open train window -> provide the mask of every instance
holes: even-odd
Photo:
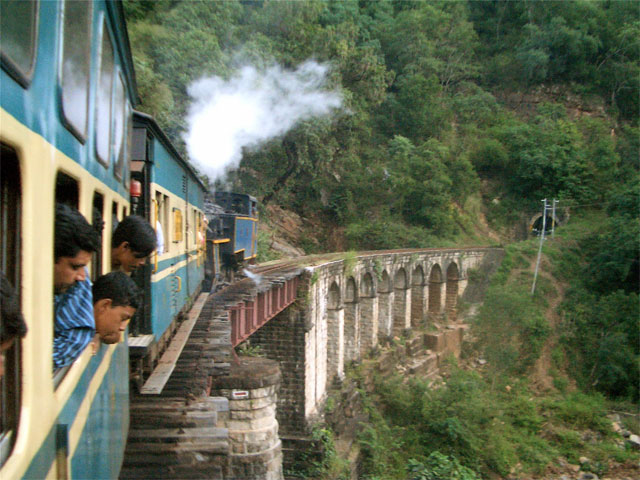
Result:
[[[105,21],[103,22],[100,58],[100,66],[98,80],[96,103],[96,126],[95,130],[96,140],[96,152],[98,160],[107,168],[110,162],[111,144],[111,119],[112,97],[114,73],[114,52],[108,28]]]
[[[119,223],[118,210],[118,206],[117,202],[113,202],[112,205],[112,209],[111,213],[112,219],[112,233],[114,232],[117,227]]]
[[[58,172],[56,179],[56,188],[55,195],[56,203],[62,203],[77,209],[79,205],[79,192],[78,183],[76,179],[62,172]]]
[[[19,0],[2,0],[2,11],[0,17],[0,29],[2,33],[1,56],[2,67],[19,83],[25,88],[29,86],[31,80],[36,53],[38,12],[39,2],[35,1],[27,2]]]
[[[77,180],[64,172],[58,171],[56,178],[55,199],[56,203],[62,203],[74,208],[79,209],[79,186]],[[53,378],[54,388],[57,388],[69,369],[69,366],[55,369],[53,373]],[[52,325],[53,333],[55,337],[55,326]]]
[[[93,201],[92,224],[96,230],[100,232],[102,249],[104,250],[108,246],[105,246],[105,238],[109,238],[104,233],[103,224],[104,226],[104,200],[103,195],[95,191]],[[92,254],[91,269],[91,280],[94,282],[104,272],[102,260],[102,256],[100,252],[95,252]]]
[[[84,142],[87,136],[91,46],[92,3],[84,0],[65,0],[63,11],[63,52],[61,69],[62,107],[65,123],[72,133],[80,140]]]
[[[0,224],[0,267],[17,292],[21,292],[21,272],[20,265],[21,251],[20,235],[21,217],[21,182],[19,162],[16,152],[11,148],[2,143],[0,161]],[[0,467],[10,453],[15,441],[19,419],[21,396],[21,343],[17,340],[5,353],[5,373],[0,379]]]
[[[169,250],[169,246],[168,241],[169,237],[168,235],[169,231],[168,227],[169,223],[169,199],[167,195],[164,195],[160,192],[156,192],[155,195],[156,199],[155,200],[157,207],[157,213],[155,217],[156,224],[152,225],[156,229],[161,228],[161,235],[157,234],[158,238],[162,238],[162,245],[159,244],[158,253],[160,255]],[[156,222],[160,223],[159,228]]]

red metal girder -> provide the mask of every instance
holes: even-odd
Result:
[[[278,285],[274,285],[270,291],[258,294],[256,299],[252,301],[240,303],[230,308],[231,334],[232,346],[234,347],[248,338],[253,333],[295,301],[299,279],[296,277]]]
[[[257,301],[257,317],[259,318],[266,317],[266,312],[265,308],[266,304],[265,299],[265,295],[263,292],[258,294]]]

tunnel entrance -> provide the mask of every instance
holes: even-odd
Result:
[[[544,223],[545,236],[546,235],[551,232],[553,228],[557,229],[560,224],[558,217],[556,215],[555,217],[550,214],[546,214],[546,219],[543,219],[543,214],[538,214],[532,218],[529,224],[529,232],[531,236],[539,236],[542,234],[543,224]]]

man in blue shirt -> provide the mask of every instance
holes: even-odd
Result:
[[[66,205],[60,204],[56,208],[55,231],[55,248],[54,281],[55,313],[53,356],[54,368],[60,368],[71,364],[83,351],[95,335],[95,324],[93,314],[92,286],[86,268],[91,259],[93,252],[98,252],[100,248],[100,235],[86,220],[80,212]]]

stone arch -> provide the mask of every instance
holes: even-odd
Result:
[[[402,335],[403,331],[409,326],[407,321],[408,319],[407,315],[408,311],[407,307],[410,300],[407,275],[406,270],[401,266],[396,272],[393,280],[394,290],[393,313],[393,334],[397,336]]]
[[[356,282],[354,277],[349,277],[346,282],[345,295],[345,303],[352,303],[358,301],[358,291]]]
[[[359,358],[359,315],[358,292],[357,284],[355,278],[351,276],[346,280],[345,295],[344,322],[344,334],[345,356],[345,361],[351,361]]]
[[[375,285],[372,274],[367,271],[363,276],[361,281],[360,288],[360,293],[362,297],[371,297],[375,296]]]
[[[334,281],[331,285],[329,289],[328,302],[328,308],[334,310],[340,308],[341,304],[341,298],[340,289],[337,283]]]
[[[545,232],[551,232],[552,229],[556,228],[561,225],[561,221],[558,215],[554,215],[550,210],[546,214],[543,222],[543,214],[541,213],[534,214],[530,219],[528,223],[528,231],[529,235],[535,236],[539,236],[542,232],[543,223]]]
[[[378,301],[379,305],[378,320],[378,335],[380,340],[386,337],[391,337],[391,332],[392,319],[393,307],[392,309],[394,293],[392,288],[391,279],[387,271],[383,269],[378,286]]]
[[[424,319],[425,286],[425,276],[421,265],[417,265],[414,269],[411,276],[411,327],[417,327],[421,325]]]
[[[341,298],[340,288],[337,282],[333,281],[328,292],[327,319],[327,381],[330,382],[335,378],[341,379],[344,378],[344,310]]]
[[[457,304],[458,292],[459,270],[457,265],[455,262],[451,262],[447,268],[446,287],[445,310],[447,316],[447,320],[450,324],[457,320]]]
[[[378,299],[376,295],[374,278],[371,273],[367,272],[362,277],[360,285],[360,325],[361,329],[360,344],[360,356],[366,354],[367,350],[374,347],[377,343],[378,327]]]
[[[436,263],[432,268],[429,276],[428,299],[428,314],[430,319],[436,321],[441,320],[442,312],[442,305],[441,300],[443,279],[441,267]]]
[[[391,291],[391,280],[389,275],[387,271],[385,270],[381,273],[381,278],[379,284],[378,291],[382,293],[390,293]]]

